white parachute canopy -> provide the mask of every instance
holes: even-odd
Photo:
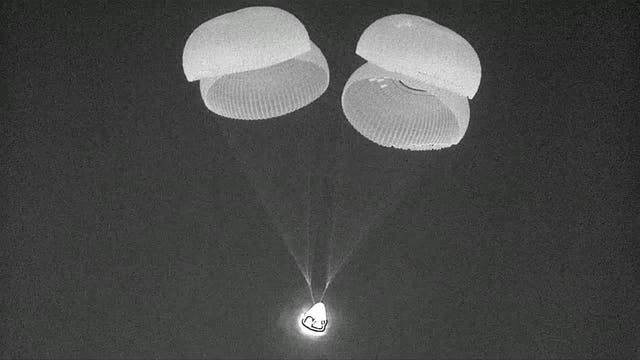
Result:
[[[325,91],[329,82],[329,73],[326,60],[321,52],[310,39],[304,25],[292,14],[274,7],[248,7],[213,18],[198,26],[189,37],[183,50],[183,69],[188,81],[200,81],[201,96],[208,109],[217,114],[230,118],[251,120],[272,118],[290,113],[311,103]]]
[[[467,41],[455,32],[428,19],[413,15],[399,14],[384,17],[377,20],[364,31],[357,45],[356,53],[368,61],[353,73],[345,86],[342,96],[343,111],[353,127],[364,136],[379,145],[411,150],[428,150],[445,148],[459,143],[466,131],[469,120],[468,98],[472,98],[478,90],[481,76],[480,61],[475,51]]]

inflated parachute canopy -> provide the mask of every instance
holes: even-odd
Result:
[[[348,80],[342,95],[342,104],[345,115],[354,128],[365,137],[382,146],[411,150],[431,150],[445,148],[459,143],[466,131],[470,117],[468,101],[476,94],[480,82],[481,70],[479,58],[469,43],[455,32],[428,19],[413,15],[399,14],[384,17],[375,21],[362,34],[357,45],[356,53],[368,61],[354,72]]]
[[[183,69],[188,81],[200,81],[201,96],[208,109],[217,114],[230,118],[251,120],[272,118],[292,112],[311,103],[325,91],[329,82],[329,73],[326,60],[321,52],[310,39],[304,25],[292,14],[274,7],[249,7],[216,17],[205,22],[195,29],[186,42],[183,54]]]

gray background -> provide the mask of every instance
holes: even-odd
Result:
[[[634,2],[541,1],[510,4],[505,2],[361,1],[250,2],[242,1],[138,2],[4,2],[2,9],[2,178],[0,270],[2,285],[0,354],[4,357],[110,358],[279,357],[507,357],[511,358],[588,357],[638,357],[638,248],[638,153],[639,5]],[[423,15],[456,31],[473,45],[482,61],[483,75],[478,95],[471,101],[471,124],[461,144],[447,151],[413,154],[379,148],[355,133],[341,113],[340,94],[349,75],[364,62],[354,52],[358,36],[376,18],[395,13]],[[331,86],[317,102],[291,115],[251,127],[219,118],[204,108],[196,84],[186,83],[181,66],[182,49],[189,34],[200,23],[219,14],[252,5],[275,5],[297,15],[326,56],[331,70]],[[300,337],[289,319],[309,300],[304,285],[271,214],[286,214],[300,198],[316,205],[318,229],[332,212],[322,204],[343,203],[344,232],[366,227],[367,236],[326,294],[333,328],[320,342]],[[281,194],[283,182],[306,175],[318,180],[318,194],[293,187],[291,199]]]

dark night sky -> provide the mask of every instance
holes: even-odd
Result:
[[[257,2],[247,1],[135,2],[48,2],[4,2],[2,14],[1,261],[2,290],[0,353],[2,357],[112,358],[287,357],[438,357],[459,358],[640,357],[637,322],[640,294],[638,236],[638,172],[640,6],[630,2],[537,1],[518,5],[478,1],[333,1]],[[466,136],[458,146],[437,152],[409,153],[379,147],[356,134],[342,114],[339,96],[349,75],[365,61],[353,53],[360,34],[372,21],[395,12],[425,16],[458,32],[476,48],[483,67],[482,83],[471,105],[471,120]],[[222,13],[253,5],[275,5],[299,17],[329,62],[331,80],[328,92],[309,106],[282,118],[251,124],[225,120],[205,110],[196,85],[185,80],[180,62],[187,35],[199,24]],[[326,294],[333,327],[320,342],[299,336],[291,319],[309,301],[303,280],[284,244],[280,228],[296,230],[293,208],[303,199],[315,205],[319,230],[331,214],[342,221],[345,238],[358,227],[368,227],[365,238]],[[306,175],[316,180],[318,195],[306,195],[298,185]]]

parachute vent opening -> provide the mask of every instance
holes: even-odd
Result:
[[[406,84],[408,83],[407,81],[397,80],[398,83],[405,88],[411,91],[426,93],[428,93],[428,91],[427,90],[416,87],[411,87],[413,86]]]

